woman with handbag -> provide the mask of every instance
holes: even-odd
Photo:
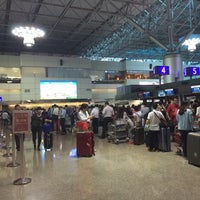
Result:
[[[158,134],[160,134],[160,119],[165,119],[161,111],[159,111],[159,104],[157,103],[153,103],[152,107],[152,111],[148,113],[146,124],[149,124],[149,151],[158,151]]]

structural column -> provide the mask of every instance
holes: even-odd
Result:
[[[163,80],[164,84],[167,83],[175,82],[177,81],[181,81],[183,78],[182,62],[182,58],[180,54],[173,53],[171,54],[166,55],[165,54],[163,63],[165,66],[169,66],[169,73],[171,74],[163,76]]]

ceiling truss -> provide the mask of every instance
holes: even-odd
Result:
[[[0,0],[0,53],[5,54],[16,54],[27,53],[70,56],[79,56],[94,59],[99,59],[103,57],[130,59],[157,59],[162,60],[164,55],[171,53],[180,53],[184,61],[191,62],[200,63],[200,46],[198,45],[196,51],[191,53],[182,44],[187,37],[194,33],[200,34],[200,0],[56,0]],[[15,25],[20,23],[25,24],[36,24],[45,29],[46,33],[46,38],[36,40],[36,45],[29,49],[23,45],[22,40],[11,35],[11,28]]]

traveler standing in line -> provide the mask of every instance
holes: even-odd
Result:
[[[200,127],[200,102],[198,102],[198,105],[197,105],[195,117],[197,118],[198,124],[199,129]]]
[[[153,103],[152,107],[153,109],[152,111],[148,113],[146,124],[147,124],[151,125],[149,127],[149,151],[155,151],[159,150],[158,147],[158,134],[160,134],[160,128],[159,124],[160,122],[159,118],[165,119],[161,111],[159,111],[159,104],[157,103]]]
[[[58,134],[60,130],[60,119],[59,116],[60,118],[59,113],[59,106],[58,105],[54,105],[53,107],[52,116],[53,130]]]
[[[141,105],[137,105],[139,106],[135,106],[135,112],[133,114],[133,120],[135,127],[143,127],[144,125],[144,120],[143,115],[141,111]]]
[[[106,137],[106,133],[108,129],[108,123],[113,121],[113,117],[115,113],[114,112],[113,106],[112,108],[107,101],[106,103],[105,101],[105,106],[102,111],[103,119],[103,131],[101,139],[102,137],[102,139]]]
[[[15,134],[15,139],[16,147],[17,151],[20,151],[20,134],[15,133],[17,134]],[[14,108],[14,109],[19,111],[22,110],[19,104],[16,104]],[[25,137],[25,134],[23,134],[23,141]]]
[[[99,109],[98,105],[95,105],[90,114],[92,117],[93,115],[92,123],[92,127],[94,134],[98,134],[99,119]]]
[[[36,139],[38,139],[37,150],[40,151],[41,137],[42,137],[43,125],[45,120],[43,115],[42,114],[42,109],[43,108],[39,107],[36,109],[36,113],[33,114],[31,118],[31,123],[32,139],[34,147],[34,150],[36,150]]]
[[[77,116],[79,118],[77,119],[81,121],[85,121],[89,123],[90,123],[90,121],[93,117],[89,115],[88,110],[88,105],[86,104],[82,104],[80,108]]]
[[[189,132],[192,131],[193,127],[193,112],[187,107],[189,106],[188,102],[183,102],[182,101],[181,106],[177,113],[176,117],[178,124],[178,129],[181,135],[181,140],[182,144],[183,152],[184,157],[187,157],[187,137]]]
[[[60,122],[62,133],[61,134],[65,135],[66,133],[65,121],[66,113],[66,109],[64,107],[60,107],[60,113],[59,111],[60,118]]]
[[[174,134],[175,126],[177,125],[177,121],[176,116],[177,112],[180,107],[178,103],[178,99],[175,97],[167,107],[166,112],[167,116],[169,120],[170,121],[171,121],[170,127],[170,131],[172,135]]]

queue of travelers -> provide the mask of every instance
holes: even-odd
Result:
[[[110,105],[108,101],[103,105],[94,104],[94,105],[83,104],[79,107],[66,105],[62,107],[55,104],[46,110],[40,107],[32,110],[31,123],[32,140],[34,149],[40,151],[41,141],[42,140],[43,124],[47,122],[52,124],[52,130],[57,134],[62,134],[64,135],[72,131],[76,121],[87,121],[89,124],[95,135],[99,135],[100,138],[103,139],[107,137],[108,124],[115,121],[118,117],[124,119],[129,127],[129,138],[133,139],[134,131],[136,127],[144,127],[145,124],[149,124],[149,138],[148,151],[159,151],[158,144],[158,136],[160,132],[160,117],[167,122],[170,129],[171,135],[173,135],[176,127],[180,133],[182,148],[183,146],[183,156],[187,157],[187,136],[189,132],[193,130],[193,121],[197,120],[200,126],[200,104],[196,101],[192,104],[189,102],[181,102],[180,104],[175,96],[168,105],[161,102],[155,102],[151,104],[145,103],[141,105],[116,106]],[[16,148],[19,152],[20,146],[19,136],[15,133]],[[21,109],[20,105],[17,104],[14,109],[17,110]],[[99,134],[99,126],[102,126],[102,133]]]

